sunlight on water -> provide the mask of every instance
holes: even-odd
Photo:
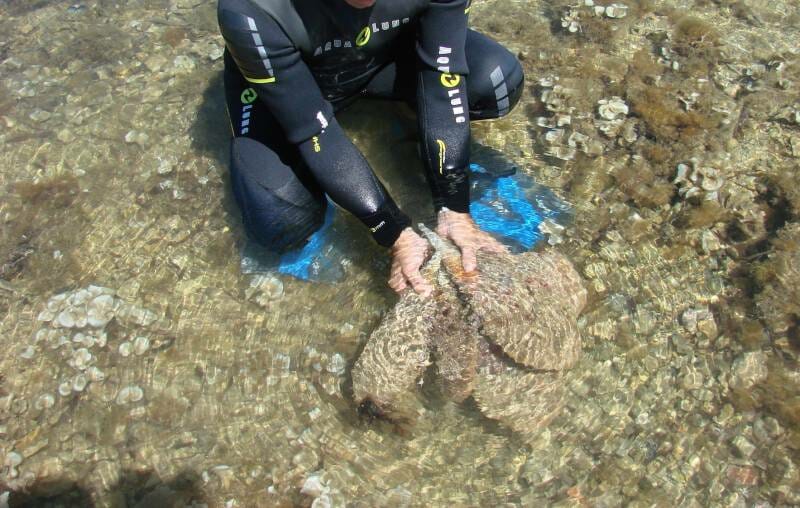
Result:
[[[502,232],[509,198],[530,191],[540,217],[515,238],[524,248],[544,238],[572,260],[589,290],[589,303],[579,320],[584,356],[565,376],[564,410],[544,429],[527,436],[481,415],[474,400],[447,402],[426,381],[420,389],[418,420],[408,427],[361,420],[352,401],[350,370],[363,345],[397,299],[386,286],[389,259],[353,218],[336,211],[331,220],[332,250],[320,253],[320,282],[301,281],[250,256],[227,181],[228,129],[222,91],[222,49],[213,2],[170,0],[71,2],[0,0],[0,5],[0,331],[0,506],[47,500],[70,506],[425,506],[500,505],[771,506],[799,504],[800,340],[800,191],[800,18],[797,1],[538,1],[475,0],[471,25],[504,43],[520,57],[528,83],[519,106],[503,120],[473,124],[475,142],[516,165],[518,177],[489,189],[473,212]],[[416,121],[406,106],[360,101],[338,117],[400,205],[421,222],[434,214],[416,153]]]

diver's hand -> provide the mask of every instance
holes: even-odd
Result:
[[[487,233],[479,229],[468,213],[460,213],[444,208],[438,213],[438,223],[436,231],[439,236],[451,240],[461,250],[463,270],[468,273],[477,270],[477,251],[481,249],[489,252],[500,253],[508,252],[507,248]]]
[[[391,274],[389,280],[389,285],[393,290],[400,292],[410,284],[416,292],[423,296],[429,296],[434,288],[420,275],[420,268],[426,259],[430,248],[429,243],[410,228],[406,228],[400,234],[391,249],[392,257]]]

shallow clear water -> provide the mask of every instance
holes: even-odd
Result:
[[[800,20],[797,1],[631,3],[624,18],[595,15],[594,8],[565,2],[476,1],[471,13],[472,26],[494,36],[520,55],[528,82],[521,104],[506,119],[473,125],[476,141],[500,151],[575,210],[560,246],[585,278],[591,301],[580,320],[584,357],[566,377],[569,389],[564,412],[533,437],[519,435],[482,416],[473,403],[454,405],[423,384],[423,414],[411,429],[360,421],[348,396],[350,367],[370,332],[396,300],[385,285],[389,257],[369,240],[354,220],[339,213],[335,223],[348,259],[341,282],[312,284],[285,277],[242,274],[239,258],[245,240],[226,179],[228,133],[220,80],[222,47],[215,20],[215,3],[180,0],[69,2],[0,1],[0,312],[0,423],[1,493],[13,504],[34,498],[81,506],[159,506],[376,505],[687,505],[773,506],[798,504],[800,385],[797,362],[800,277],[797,172],[800,167]],[[415,120],[403,106],[361,102],[342,114],[341,121],[401,205],[422,221],[432,214],[416,153]],[[63,297],[76,307],[99,297],[102,304],[86,323],[67,312]],[[629,111],[603,121],[599,101],[619,96]],[[560,132],[552,125],[569,115]]]

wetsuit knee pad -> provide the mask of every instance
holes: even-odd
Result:
[[[245,228],[250,236],[259,243],[272,250],[283,251],[299,246],[323,224],[327,203],[324,194],[310,191],[297,177],[292,169],[281,160],[276,153],[258,141],[245,137],[233,138],[231,146],[231,180],[234,195],[242,213]]]
[[[524,84],[524,73],[521,65],[517,58],[507,49],[492,39],[477,32],[470,30],[467,35],[466,48],[468,64],[470,72],[467,79],[467,83],[470,106],[470,118],[474,120],[497,118],[506,115],[517,103],[522,93]]]

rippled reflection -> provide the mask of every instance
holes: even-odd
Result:
[[[338,282],[309,283],[269,270],[241,270],[245,240],[227,184],[227,135],[220,77],[222,51],[213,2],[166,0],[67,3],[0,1],[0,311],[0,459],[0,505],[48,500],[79,506],[257,505],[373,506],[590,504],[717,505],[798,504],[797,432],[800,413],[797,366],[800,271],[797,174],[800,140],[799,16],[794,2],[597,2],[475,1],[471,24],[517,51],[529,80],[521,103],[509,117],[473,127],[475,140],[517,163],[520,174],[552,190],[553,203],[573,204],[572,222],[546,221],[537,230],[568,255],[587,283],[590,301],[579,321],[584,355],[564,377],[563,412],[537,433],[517,432],[482,415],[474,398],[460,404],[445,400],[426,376],[419,392],[419,416],[411,427],[362,421],[354,411],[350,373],[354,360],[396,298],[385,286],[389,260],[351,217],[336,215]],[[415,120],[403,106],[360,102],[341,115],[341,121],[399,202],[420,221],[433,216],[416,154]]]

